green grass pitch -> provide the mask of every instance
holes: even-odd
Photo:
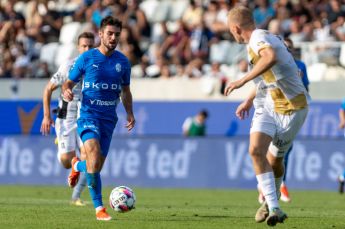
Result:
[[[232,228],[236,229],[247,228],[269,228],[265,223],[257,224],[254,220],[254,215],[258,207],[256,190],[222,190],[200,189],[150,189],[134,188],[137,198],[136,209],[128,213],[116,213],[109,208],[107,199],[111,190],[107,188],[103,189],[104,202],[107,206],[109,213],[113,216],[113,220],[108,222],[100,222],[95,220],[94,210],[90,201],[88,190],[82,196],[88,203],[88,207],[77,207],[68,205],[71,191],[68,187],[56,186],[1,186],[0,187],[0,229],[20,228],[47,229],[99,228],[142,229],[148,228],[157,229],[180,229],[184,228],[197,229],[223,229]],[[291,190],[292,203],[281,203],[282,207],[289,216],[284,224],[278,224],[276,228],[299,228],[303,229],[310,228],[316,229],[325,228],[345,228],[345,195],[341,195],[336,192],[302,191]]]

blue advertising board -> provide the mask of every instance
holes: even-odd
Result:
[[[211,136],[239,136],[248,135],[249,131],[251,117],[245,120],[241,121],[235,116],[235,111],[239,103],[237,102],[134,102],[134,110],[136,118],[136,126],[132,134],[139,136],[149,135],[153,136],[168,135],[181,135],[182,131],[182,124],[187,117],[192,116],[202,109],[208,109],[210,116],[207,122],[207,134]],[[43,110],[41,101],[0,101],[0,135],[19,134],[40,134],[40,127],[43,115]],[[338,129],[338,111],[341,103],[333,102],[315,102],[310,105],[308,117],[303,127],[300,132],[300,136],[307,137],[338,137],[343,135],[343,132]],[[125,135],[129,132],[125,129],[126,115],[122,105],[120,104],[118,110],[119,121],[113,135]],[[56,102],[51,106],[56,108]]]
[[[239,137],[223,138],[188,138],[114,137],[110,149],[106,162],[101,173],[104,186],[127,185],[139,187],[171,187],[194,188],[231,188],[256,189],[256,179],[252,167],[251,159],[248,154],[248,139]],[[0,137],[0,184],[42,184],[46,185],[57,184],[61,185],[66,184],[68,171],[64,169],[59,163],[56,156],[56,148],[53,137],[33,136],[14,136],[12,137]],[[337,177],[345,167],[345,159],[344,140],[298,140],[294,144],[287,171],[287,182],[290,189],[337,190]]]

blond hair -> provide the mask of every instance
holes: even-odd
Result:
[[[255,27],[255,23],[253,18],[252,11],[248,8],[243,6],[239,6],[231,9],[228,13],[228,21],[236,24],[244,29],[249,29]]]

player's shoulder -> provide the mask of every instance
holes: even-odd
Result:
[[[118,63],[121,65],[126,66],[127,68],[131,66],[129,59],[128,59],[126,55],[121,52],[117,50],[115,50],[115,52],[113,56],[113,57],[116,61]]]
[[[80,57],[85,59],[92,58],[95,54],[96,50],[97,52],[96,48],[91,48],[93,49],[90,49],[86,51],[79,55],[79,59]]]
[[[260,43],[264,43],[263,37],[264,38],[266,34],[266,30],[258,29],[254,29],[256,30],[253,30],[252,34],[251,34],[249,42],[249,46],[254,47],[260,45]]]
[[[117,50],[115,50],[115,53],[114,58],[118,59],[116,60],[121,60],[121,61],[129,63],[129,59],[121,52]]]
[[[253,31],[251,37],[251,38],[255,38],[265,36],[269,36],[270,34],[270,32],[266,30],[262,29],[256,29],[254,30]]]
[[[261,49],[272,45],[271,43],[271,39],[268,37],[272,35],[267,30],[259,29],[255,29],[252,33],[250,38],[248,46],[253,50],[259,50]]]
[[[74,63],[76,63],[80,65],[81,63],[82,65],[90,61],[92,61],[92,60],[95,55],[95,50],[96,52],[95,48],[88,50],[79,55],[75,58]]]

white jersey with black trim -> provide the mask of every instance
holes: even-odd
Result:
[[[257,29],[252,32],[247,48],[250,67],[253,67],[261,57],[259,55],[260,50],[269,47],[274,49],[276,56],[276,62],[270,69],[265,72],[255,80],[260,91],[260,96],[265,96],[265,106],[271,110],[271,109],[280,114],[290,114],[295,111],[300,110],[308,106],[309,95],[304,86],[299,76],[298,68],[291,53],[289,52],[282,39],[276,35],[272,34],[265,30]]]
[[[62,112],[65,119],[75,119],[79,116],[78,115],[80,104],[81,96],[82,85],[82,81],[79,82],[79,83],[75,85],[72,91],[74,95],[73,100],[69,102],[64,101],[62,95],[61,91],[60,90],[60,95],[58,100],[60,113],[62,109],[63,110]],[[50,82],[56,85],[61,88],[62,85],[68,78],[69,71],[76,59],[75,57],[74,59],[66,61],[61,65],[55,74],[51,77]],[[59,113],[58,116],[59,118]]]

